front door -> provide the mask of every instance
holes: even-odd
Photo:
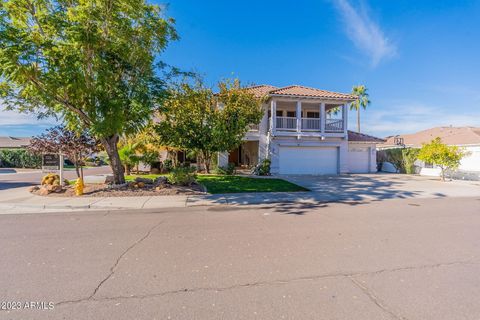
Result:
[[[229,153],[229,163],[233,163],[236,165],[234,166],[239,166],[240,160],[240,153],[241,151],[239,146],[238,148],[237,148],[233,150]]]

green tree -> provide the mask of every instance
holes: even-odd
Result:
[[[247,131],[250,124],[258,124],[263,114],[261,107],[261,101],[242,88],[238,80],[227,80],[219,83],[219,92],[215,93],[198,80],[194,85],[184,82],[172,88],[169,92],[169,96],[164,102],[159,111],[161,120],[156,127],[160,140],[164,145],[185,150],[193,150],[197,152],[207,172],[210,172],[212,158],[217,152],[228,151],[238,147]]]
[[[361,133],[360,132],[360,110],[364,108],[364,111],[371,102],[369,99],[369,95],[367,91],[368,89],[363,85],[353,86],[352,93],[353,95],[357,96],[357,99],[350,104],[350,110],[356,110],[357,112],[357,132]]]
[[[120,184],[125,181],[121,162],[119,157],[117,143],[120,135],[133,133],[141,129],[147,122],[158,99],[164,91],[164,82],[157,71],[162,64],[156,61],[157,55],[163,51],[169,41],[177,38],[171,19],[165,19],[161,7],[149,4],[141,0],[0,0],[0,95],[8,109],[36,112],[39,116],[54,115],[62,119],[70,129],[81,131],[86,130],[101,142],[109,157],[114,176],[114,182]]]
[[[429,143],[423,145],[418,154],[418,158],[424,162],[433,164],[437,166],[441,169],[441,177],[442,181],[445,181],[445,174],[447,170],[453,170],[457,169],[460,164],[461,160],[465,154],[463,150],[456,146],[449,146],[443,143],[439,137],[438,137]]]

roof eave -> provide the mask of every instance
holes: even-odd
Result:
[[[268,94],[268,97],[272,98],[276,97],[289,98],[294,98],[292,99],[298,98],[303,99],[318,100],[333,101],[348,102],[352,102],[356,100],[356,98],[343,98],[323,97],[319,97],[302,95],[298,95],[278,94],[270,94],[272,93]]]

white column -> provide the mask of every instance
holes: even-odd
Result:
[[[275,134],[276,128],[276,101],[272,99],[271,104],[271,115],[270,122],[271,120],[270,126],[272,134]]]
[[[321,134],[324,134],[325,132],[326,112],[325,114],[325,103],[321,103],[320,106],[320,128]]]
[[[344,130],[345,135],[349,134],[348,133],[348,103],[347,103],[342,106],[342,114]]]
[[[297,128],[297,132],[301,132],[302,116],[302,112],[301,101],[297,101],[296,106],[296,118]]]

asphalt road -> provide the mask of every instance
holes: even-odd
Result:
[[[480,198],[442,198],[376,201],[368,203],[320,204],[315,206],[283,205],[264,207],[204,207],[152,212],[88,212],[61,214],[0,215],[0,296],[3,301],[20,301],[23,310],[0,311],[0,319],[298,319],[412,319],[425,320],[480,319]],[[44,302],[45,310],[24,309],[27,301]]]
[[[26,169],[22,170],[17,173],[10,169],[0,169],[0,190],[37,185],[40,183],[42,178],[45,174],[40,170],[30,170]],[[102,166],[104,167],[86,168],[84,170],[84,175],[91,175],[100,174],[111,173],[111,169],[107,166]],[[77,177],[76,173],[74,169],[65,169],[64,174],[66,179],[74,179]]]

